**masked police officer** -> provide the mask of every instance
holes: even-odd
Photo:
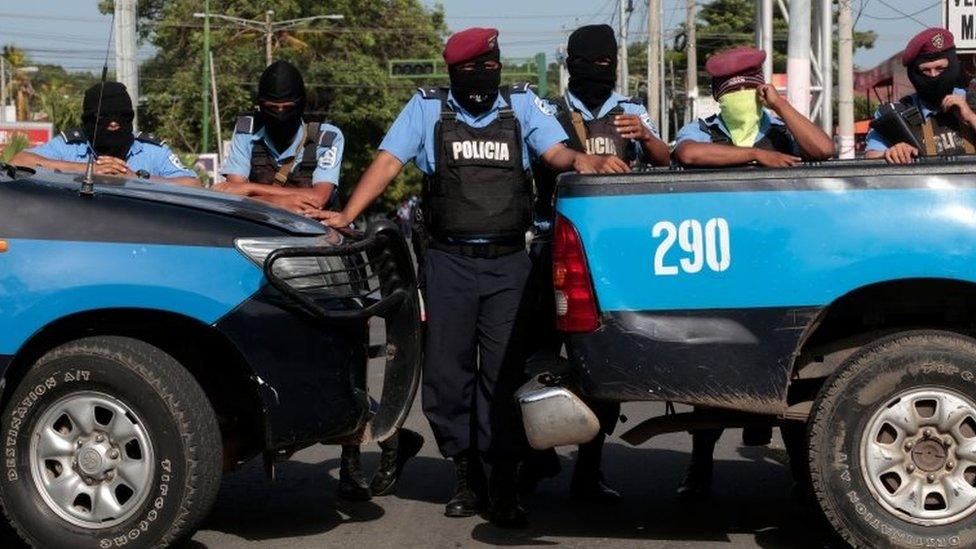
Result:
[[[94,172],[100,175],[137,177],[153,181],[199,187],[200,182],[195,172],[184,167],[177,156],[160,140],[145,132],[133,133],[134,109],[125,85],[115,82],[93,85],[83,95],[82,127],[65,131],[48,143],[20,152],[13,157],[12,163],[25,166],[34,166],[64,171],[85,172],[90,155],[95,155]]]
[[[804,160],[827,160],[836,153],[829,135],[793,108],[763,77],[762,68],[766,53],[748,46],[712,55],[706,63],[706,70],[712,78],[712,92],[720,107],[720,114],[686,124],[678,133],[675,157],[682,164],[690,166],[715,167],[737,166],[753,162],[766,167],[792,167]],[[703,497],[708,493],[712,480],[714,447],[722,434],[722,429],[693,430],[692,457],[687,474],[678,489],[678,495],[685,498]],[[747,428],[743,433],[743,442],[749,445],[767,445],[771,436],[771,428]],[[783,433],[793,457],[797,455],[795,430],[785,426]],[[792,464],[799,467],[799,459],[794,459]]]
[[[568,39],[567,64],[569,75],[568,89],[563,97],[547,101],[569,138],[566,145],[575,150],[592,154],[616,156],[629,165],[640,162],[667,167],[670,163],[668,146],[660,138],[643,105],[614,91],[617,74],[617,43],[613,29],[607,25],[588,25],[575,30]],[[548,368],[560,355],[562,341],[555,329],[555,305],[552,284],[551,241],[545,236],[553,224],[553,198],[558,172],[538,163],[534,167],[537,191],[536,210],[536,228],[540,238],[534,239],[532,247],[533,267],[531,289],[537,322],[533,323],[537,331],[529,339],[530,355],[527,367],[530,374],[537,369]],[[588,403],[601,420],[601,431],[594,440],[579,447],[570,492],[573,497],[607,503],[617,502],[621,496],[606,484],[601,469],[602,451],[606,436],[612,432],[620,412],[620,403],[592,401]],[[560,469],[559,461],[554,451],[531,454],[523,466],[520,477],[523,491],[531,491],[540,478],[557,475]]]
[[[265,69],[260,78],[258,92],[258,112],[238,118],[230,152],[221,171],[227,181],[214,186],[217,190],[250,197],[300,213],[310,210],[320,210],[332,200],[338,183],[345,141],[340,130],[331,124],[306,123],[303,118],[307,97],[303,78],[297,68],[285,61],[276,61]]]
[[[276,61],[265,69],[260,78],[258,92],[259,111],[239,118],[236,125],[230,153],[222,170],[227,182],[214,186],[218,190],[251,197],[300,213],[320,211],[332,201],[338,181],[344,146],[343,135],[338,128],[330,124],[306,123],[303,118],[307,97],[303,77],[296,67],[285,61]],[[359,445],[343,445],[339,468],[340,478],[338,496],[345,500],[364,501],[375,495],[386,495],[394,491],[405,463],[421,449],[424,439],[413,431],[404,430],[381,444],[382,453],[379,466],[370,482],[361,469]]]
[[[902,60],[915,91],[891,106],[883,106],[876,112],[871,131],[867,135],[866,158],[884,158],[888,163],[901,164],[911,162],[916,156],[934,156],[976,154],[976,114],[973,109],[973,98],[957,87],[961,72],[960,63],[957,57],[953,33],[941,28],[930,28],[915,36],[904,50]],[[884,120],[899,115],[906,124],[883,124]],[[906,128],[911,135],[900,135],[896,128]]]
[[[380,152],[361,179],[342,213],[323,212],[320,217],[333,227],[345,226],[372,203],[410,160],[426,175],[424,198],[426,226],[431,235],[425,261],[427,332],[423,387],[423,407],[443,455],[454,460],[457,471],[457,490],[444,511],[449,517],[471,516],[479,510],[475,472],[483,456],[491,466],[489,486],[490,520],[501,526],[520,526],[526,519],[515,489],[515,469],[524,445],[524,433],[517,418],[511,381],[522,378],[523,361],[512,333],[531,263],[525,251],[525,234],[531,223],[532,195],[529,155],[540,156],[555,169],[588,172],[629,170],[618,157],[596,157],[575,152],[561,143],[568,138],[546,105],[524,85],[500,87],[501,68],[496,29],[473,28],[452,35],[443,51],[452,83],[449,89],[422,89],[404,108],[380,145]]]
[[[803,160],[825,160],[835,155],[834,146],[830,138],[823,130],[793,108],[776,90],[774,85],[765,82],[762,71],[765,52],[749,47],[742,47],[714,55],[706,62],[706,70],[712,78],[712,92],[720,107],[720,114],[688,123],[679,131],[674,155],[677,161],[686,166],[709,167],[737,166],[754,162],[766,167],[788,167],[797,165]]]

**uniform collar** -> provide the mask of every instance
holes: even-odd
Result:
[[[503,99],[503,94],[499,92],[493,105],[489,110],[479,115],[474,115],[465,110],[453,97],[453,92],[449,89],[448,91],[447,102],[454,112],[461,114],[465,118],[477,121],[495,113],[510,105]]]
[[[613,92],[598,110],[595,117],[585,104],[568,90],[565,93],[565,99],[572,108],[582,113],[585,119],[601,118],[605,116],[622,102],[627,101],[629,98],[617,92]]]
[[[942,112],[941,106],[936,109],[931,109],[921,101],[917,93],[911,95],[914,106],[915,105],[925,118],[927,118]],[[966,91],[961,88],[954,88],[953,93],[955,95],[965,95]]]
[[[265,128],[262,127],[254,133],[254,140],[263,140],[268,149],[277,159],[288,158],[296,156],[299,149],[304,143],[304,133],[306,127],[306,123],[303,119],[301,125],[288,148],[284,151],[279,153],[270,139],[266,139],[267,135]]]
[[[759,138],[767,134],[771,126],[782,126],[786,124],[779,118],[771,115],[768,109],[764,108],[760,123]],[[732,137],[720,115],[710,117],[704,121],[707,126],[717,128],[727,136]]]

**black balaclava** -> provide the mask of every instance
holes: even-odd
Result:
[[[961,70],[955,47],[941,52],[921,55],[914,60],[908,68],[908,76],[920,98],[927,106],[938,109],[946,96],[952,94],[960,78]],[[933,61],[942,58],[949,60],[949,66],[937,77],[931,77],[924,74],[920,68],[921,64]]]
[[[568,85],[569,90],[592,111],[602,106],[610,96],[615,85],[617,73],[617,43],[613,29],[607,25],[587,25],[576,30],[569,36],[567,52],[567,66],[570,75]],[[609,64],[604,66],[596,63],[602,60],[609,60]]]
[[[258,98],[262,122],[272,143],[279,152],[283,152],[291,145],[301,125],[306,103],[306,91],[302,76],[296,67],[285,61],[276,61],[266,68],[261,76],[258,91]],[[294,107],[280,111],[268,108],[260,103],[265,101],[283,102],[290,101],[295,103]]]
[[[125,160],[134,141],[133,125],[134,113],[131,99],[124,84],[116,82],[104,82],[104,91],[102,84],[96,84],[85,91],[83,102],[82,123],[86,136],[97,155],[105,155]],[[114,131],[107,129],[111,122],[117,122],[120,127]]]
[[[496,101],[501,80],[500,51],[496,49],[469,60],[449,66],[449,72],[452,96],[465,110],[474,115],[480,115],[490,110]],[[474,62],[474,69],[469,71],[459,70],[458,66]],[[499,67],[495,69],[489,69],[484,66],[489,61],[499,62]]]

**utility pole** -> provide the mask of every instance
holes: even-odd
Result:
[[[773,12],[774,8],[773,4],[773,0],[756,0],[755,5],[756,17],[755,21],[756,37],[756,48],[766,52],[766,58],[763,65],[763,72],[765,81],[770,82],[772,77],[773,69]]]
[[[632,0],[619,0],[619,32],[618,55],[618,89],[621,94],[626,96],[629,95],[629,74],[628,51],[627,47],[629,34],[629,23],[631,14],[633,11],[633,4]]]
[[[819,20],[820,24],[820,41],[821,90],[821,127],[827,134],[832,136],[834,131],[833,122],[833,0],[820,0]]]
[[[840,158],[851,159],[855,157],[854,130],[853,58],[853,37],[852,0],[839,0],[838,33],[839,37],[838,46],[838,82],[839,104],[839,144]]]
[[[257,31],[264,36],[266,65],[270,65],[273,61],[273,38],[277,32],[321,19],[340,20],[345,18],[340,14],[322,15],[279,21],[274,21],[272,18],[275,12],[271,10],[267,10],[263,20],[246,19],[220,14],[211,14],[210,17],[230,22],[244,28]],[[194,18],[207,18],[205,13],[193,13]]]
[[[696,4],[695,0],[686,0],[686,20],[685,24],[686,40],[686,82],[685,86],[687,99],[684,120],[685,124],[695,119],[695,114],[698,96],[697,67],[696,9]]]
[[[219,104],[218,99],[215,69],[212,52],[209,52],[209,59],[213,107],[214,111],[214,117],[216,137],[216,147],[218,166],[222,163],[223,154],[222,147],[222,136]]]
[[[274,14],[274,10],[267,10],[265,13],[265,46],[266,66],[270,66],[273,61],[273,39],[274,31],[272,23],[272,17]]]
[[[6,60],[4,56],[0,54],[0,122],[6,122],[7,93],[6,64]]]
[[[137,0],[115,0],[114,5],[115,16],[116,64],[117,80],[126,87],[133,103],[136,116],[133,122],[134,129],[138,129],[139,80],[138,78],[136,21]]]
[[[657,127],[661,128],[661,95],[663,87],[662,68],[660,63],[661,53],[661,23],[660,18],[661,0],[648,0],[648,35],[647,76],[647,109],[652,121]]]
[[[789,29],[787,63],[787,72],[788,76],[787,91],[788,101],[801,114],[808,118],[810,114],[811,59],[811,0],[791,0],[789,8]]]
[[[209,0],[204,0],[204,36],[202,58],[201,93],[201,101],[202,113],[201,126],[202,130],[201,153],[207,153],[209,144],[209,127],[210,123],[209,118],[210,113],[209,106],[209,93],[208,91],[210,51],[210,28],[209,23],[210,19],[209,4]]]
[[[559,46],[557,53],[557,57],[559,69],[559,95],[560,97],[564,96],[568,85],[568,71],[566,65],[567,52],[564,46]]]

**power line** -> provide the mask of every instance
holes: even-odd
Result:
[[[865,13],[862,15],[869,19],[883,21],[902,20],[906,18],[910,18],[924,25],[921,21],[913,18],[938,6],[942,5],[942,1],[940,0],[924,8],[910,14],[904,14],[903,16],[893,17],[876,16]]]
[[[907,18],[912,20],[924,27],[928,26],[926,23],[916,18],[914,15],[906,13],[888,3],[886,0],[877,0],[887,7],[900,14],[904,17],[898,19],[902,19]]]

